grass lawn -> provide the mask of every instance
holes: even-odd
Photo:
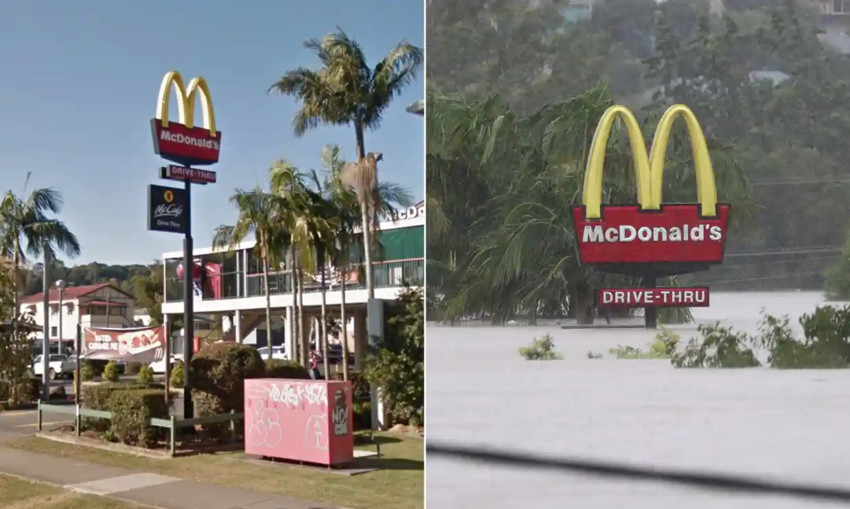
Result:
[[[378,467],[379,471],[353,476],[330,473],[321,469],[279,465],[258,465],[245,461],[243,453],[224,453],[168,459],[151,459],[30,437],[6,444],[11,447],[109,465],[260,491],[271,492],[300,499],[328,503],[347,507],[367,509],[424,509],[424,440],[413,438],[401,438],[391,434],[377,434],[375,439],[381,441],[382,459],[364,458],[356,460],[360,468]]]
[[[76,494],[70,491],[60,489],[37,483],[33,483],[6,476],[0,475],[0,506],[4,509],[37,509],[41,508],[60,509],[73,509],[85,507],[87,509],[131,509],[139,506],[101,497]]]

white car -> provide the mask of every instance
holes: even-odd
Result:
[[[63,354],[50,354],[48,362],[48,376],[49,380],[53,380],[59,377],[72,377],[75,370],[76,364],[75,360]],[[38,377],[43,376],[44,370],[43,359],[43,355],[38,355],[33,362],[33,373]]]
[[[164,356],[163,359],[153,362],[149,364],[149,368],[156,374],[164,374],[166,365]],[[175,354],[171,356],[170,362],[172,371],[177,362],[184,362],[183,355],[181,354]]]
[[[287,360],[288,356],[286,355],[284,346],[272,346],[272,359],[283,360]],[[261,358],[264,360],[268,359],[268,347],[262,347],[257,349],[258,352]]]

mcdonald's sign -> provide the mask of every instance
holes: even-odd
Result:
[[[609,108],[600,119],[592,143],[586,168],[581,205],[573,206],[572,212],[581,262],[606,272],[635,275],[660,276],[705,270],[712,264],[722,263],[731,205],[718,203],[713,167],[702,130],[692,111],[685,105],[672,105],[663,115],[656,129],[651,148],[648,154],[640,127],[633,114],[623,106],[616,105]],[[684,120],[690,136],[697,183],[697,203],[662,204],[663,174],[667,147],[673,123],[680,117]],[[609,135],[617,118],[622,118],[629,140],[633,159],[637,191],[636,204],[616,205],[602,205],[603,166]]]
[[[215,115],[208,86],[203,77],[194,77],[186,87],[178,71],[171,71],[165,74],[160,87],[155,118],[151,122],[155,153],[168,160],[185,166],[196,165],[209,165],[218,162],[221,142],[221,132],[216,130]],[[170,93],[172,88],[176,89],[178,121],[172,121],[169,117]],[[203,127],[195,127],[194,122],[195,106],[198,92],[201,96]]]

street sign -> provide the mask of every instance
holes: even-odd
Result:
[[[185,233],[188,225],[188,202],[185,189],[181,189],[155,185],[149,185],[148,214],[148,230],[176,233]]]
[[[187,167],[175,165],[170,165],[160,168],[161,172],[160,177],[164,179],[183,181],[187,181],[197,184],[216,183],[216,173],[208,170],[203,170]]]

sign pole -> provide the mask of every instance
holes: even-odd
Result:
[[[80,405],[81,377],[81,342],[81,325],[78,323],[76,328],[75,347],[76,362],[75,371],[75,385],[74,389],[75,397],[75,405]]]
[[[186,226],[184,240],[184,258],[183,262],[184,284],[184,381],[183,408],[183,419],[193,419],[193,407],[191,395],[190,372],[190,367],[193,353],[194,327],[193,307],[194,301],[193,285],[194,277],[193,244],[191,222],[191,182],[187,178],[184,182],[186,198]]]
[[[657,308],[653,305],[645,307],[645,328],[653,330],[657,329]],[[655,275],[649,275],[643,277],[643,287],[649,289],[654,289],[657,285],[657,279]]]
[[[50,279],[51,253],[49,248],[49,244],[45,242],[43,248],[43,267],[42,271],[43,281],[43,316],[42,367],[43,371],[42,376],[42,401],[48,402],[50,393],[49,362],[51,352],[49,335],[50,329],[49,325],[50,311],[49,307]]]

